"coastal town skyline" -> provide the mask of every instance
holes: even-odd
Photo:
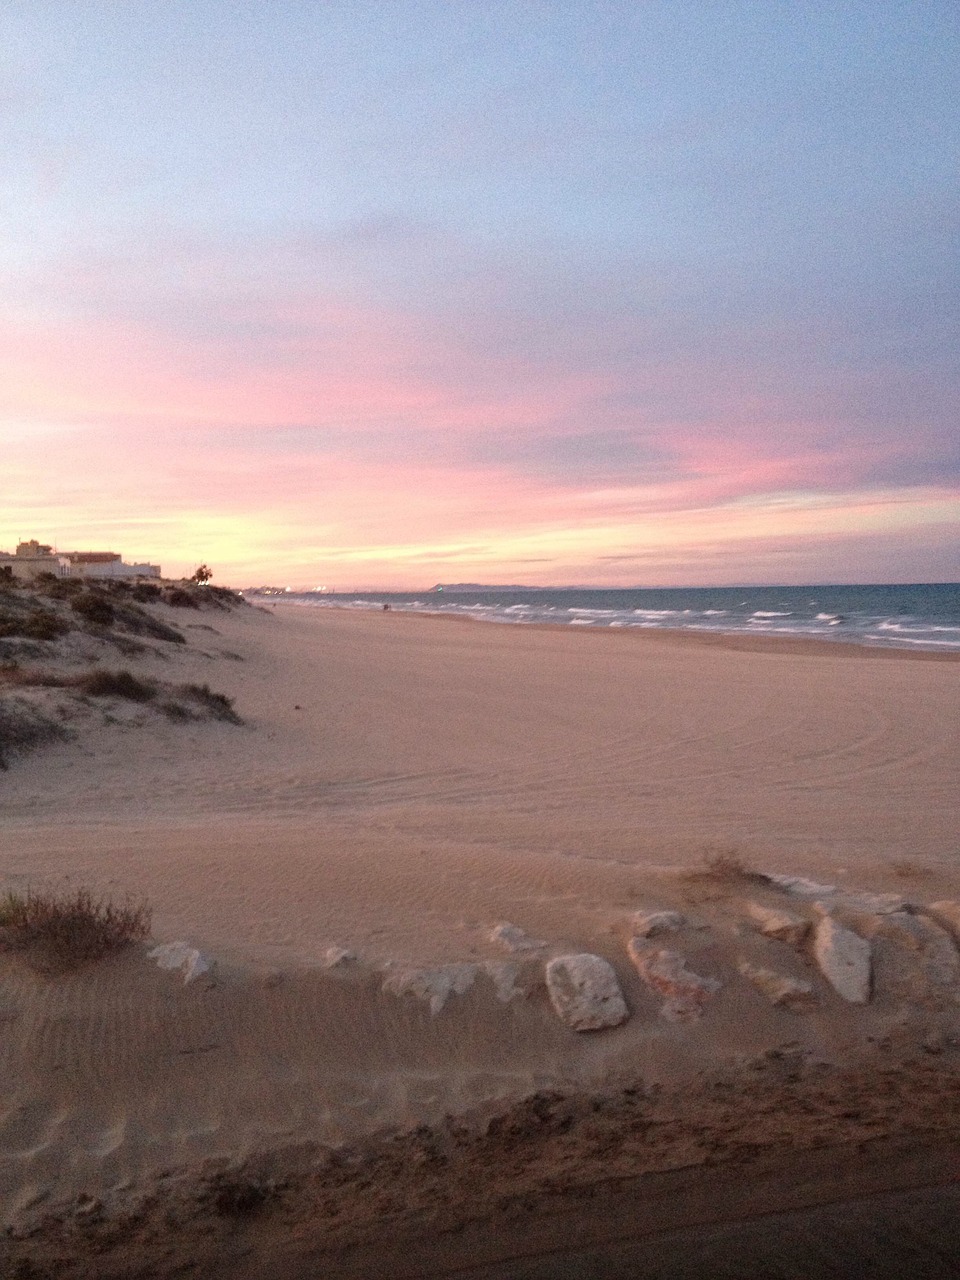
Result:
[[[452,581],[605,587],[953,581],[960,579],[958,190],[960,15],[953,5],[618,4],[280,4],[258,13],[215,0],[144,7],[59,1],[5,15],[2,67],[8,233],[0,253],[0,548],[32,537],[58,547],[123,548],[175,578],[209,562],[219,582],[401,591]]]

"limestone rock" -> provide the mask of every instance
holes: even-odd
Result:
[[[928,909],[929,913],[948,929],[955,938],[960,940],[960,902],[951,900],[941,900],[930,905]]]
[[[841,997],[851,1003],[867,1003],[870,998],[871,976],[871,947],[869,941],[843,926],[830,915],[825,915],[818,924],[815,935],[814,950],[815,957],[822,973]]]
[[[651,938],[664,933],[675,931],[683,926],[686,922],[686,918],[679,912],[668,910],[635,914],[632,920],[632,927],[634,935],[643,938]]]
[[[153,947],[147,954],[148,958],[155,961],[161,969],[172,971],[181,970],[184,986],[206,973],[211,973],[215,962],[184,941],[175,941]]]
[[[508,922],[503,922],[496,925],[491,932],[490,937],[491,941],[500,944],[507,950],[514,953],[541,950],[547,945],[544,941],[532,937],[516,925]]]
[[[480,966],[470,963],[455,963],[434,968],[401,968],[389,973],[383,984],[383,991],[398,995],[412,994],[418,998],[429,1002],[431,1015],[438,1015],[452,995],[462,995],[471,988],[480,970]]]
[[[905,912],[894,912],[878,918],[875,936],[886,939],[907,950],[915,953],[924,976],[932,985],[945,987],[954,985],[960,978],[960,956],[954,943],[947,931],[931,920]]]
[[[803,1012],[811,1010],[816,1002],[812,984],[772,970],[742,962],[739,966],[740,973],[744,976],[775,1005],[782,1006],[794,1012]]]
[[[883,915],[910,910],[910,904],[901,895],[894,893],[875,894],[866,892],[852,892],[839,895],[836,904],[843,909],[866,914]]]
[[[748,902],[747,907],[748,914],[759,930],[764,936],[786,942],[793,946],[800,946],[810,929],[810,922],[805,918],[784,910],[766,907],[756,902]]]
[[[683,956],[674,951],[648,947],[641,938],[632,938],[628,944],[628,953],[643,981],[665,999],[660,1014],[670,1021],[688,1021],[701,1017],[706,998],[720,990],[721,984],[715,979],[698,975],[688,969]]]
[[[519,983],[521,971],[517,964],[506,961],[487,961],[483,966],[483,970],[490,977],[495,989],[497,999],[503,1003],[508,1003],[523,996],[525,992],[523,988]]]
[[[810,898],[827,896],[836,892],[836,886],[827,884],[821,884],[802,877],[775,873],[763,873],[763,878],[772,885],[791,895]]]
[[[339,946],[332,946],[325,951],[322,964],[325,969],[335,969],[344,967],[357,961],[357,956],[353,951]]]
[[[559,1018],[574,1030],[584,1032],[619,1026],[629,1015],[615,971],[607,961],[597,955],[584,953],[556,957],[546,965],[546,984],[552,1005]]]

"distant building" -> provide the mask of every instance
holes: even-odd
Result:
[[[57,552],[49,545],[30,540],[19,543],[14,554],[0,552],[0,569],[9,568],[16,578],[31,579],[43,573],[50,573],[59,578],[75,577],[88,578],[159,578],[161,574],[160,566],[149,564],[125,564],[117,552]]]
[[[42,573],[51,573],[58,577],[70,577],[69,563],[66,557],[54,552],[51,546],[31,540],[19,543],[14,554],[0,552],[0,568],[10,568],[14,577],[22,579],[31,579]]]
[[[145,563],[129,564],[124,563],[119,554],[111,552],[70,552],[64,554],[70,563],[70,577],[119,578],[159,578],[161,574],[160,566]]]

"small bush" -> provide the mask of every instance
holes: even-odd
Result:
[[[184,635],[173,627],[156,619],[138,605],[126,603],[114,606],[114,616],[115,624],[123,627],[134,634],[179,643],[185,643]]]
[[[80,689],[89,696],[100,697],[118,697],[137,702],[147,702],[156,697],[159,688],[154,682],[141,680],[127,670],[112,671],[93,671],[77,682]]]
[[[74,578],[68,578],[60,579],[54,578],[41,593],[49,598],[59,600],[71,599],[82,594],[85,588],[81,580]]]
[[[241,718],[234,709],[233,699],[224,694],[212,691],[207,684],[185,684],[179,688],[182,695],[197,703],[213,718],[235,724],[242,724]]]
[[[161,590],[156,584],[148,583],[137,583],[132,586],[130,594],[132,595],[133,599],[140,603],[144,603],[159,602],[161,598]]]
[[[9,753],[24,752],[48,742],[65,739],[68,735],[63,726],[47,718],[14,696],[0,701],[0,769],[7,770]]]
[[[190,591],[180,587],[170,587],[163,592],[163,601],[173,607],[199,609],[199,604],[194,594]]]
[[[95,625],[110,626],[114,620],[114,608],[110,601],[101,595],[89,591],[71,600],[71,609],[86,621]]]
[[[0,613],[0,638],[17,636],[32,640],[47,641],[55,640],[70,630],[69,624],[48,609],[35,608],[24,614],[7,611]]]
[[[158,709],[172,721],[181,723],[193,720],[196,718],[187,708],[180,703],[173,700],[166,700],[158,704]]]
[[[120,905],[95,896],[89,889],[79,888],[63,896],[29,890],[24,895],[9,890],[0,901],[0,924],[7,946],[19,949],[32,949],[63,966],[72,967],[122,949],[149,936],[151,912],[146,903],[126,900]]]

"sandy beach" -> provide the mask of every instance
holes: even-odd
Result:
[[[394,613],[280,607],[177,615],[187,645],[154,644],[121,664],[153,679],[204,682],[232,697],[244,723],[175,723],[141,708],[104,707],[69,740],[20,757],[0,777],[0,890],[82,885],[151,903],[154,944],[185,942],[212,964],[195,982],[159,967],[140,948],[65,976],[39,972],[18,955],[0,955],[0,1213],[13,1232],[0,1247],[25,1275],[100,1276],[264,1276],[263,1258],[286,1249],[285,1275],[563,1275],[515,1260],[556,1249],[622,1249],[568,1274],[620,1274],[628,1216],[636,1240],[753,1216],[947,1185],[959,1176],[960,965],[948,903],[960,901],[960,665],[926,655],[824,644],[484,624]],[[587,952],[611,964],[630,1016],[612,1029],[578,1034],[558,1016],[543,981],[547,961]],[[673,1019],[628,949],[640,916],[676,912],[665,942],[710,987],[692,1016]],[[826,917],[866,942],[872,966],[867,1000],[844,999],[818,966],[813,938]],[[785,912],[802,923],[789,942],[760,928],[762,912]],[[759,972],[790,980],[804,999],[774,1000]],[[726,1199],[717,1188],[751,1181],[766,1192]],[[575,1207],[591,1198],[592,1239]]]

